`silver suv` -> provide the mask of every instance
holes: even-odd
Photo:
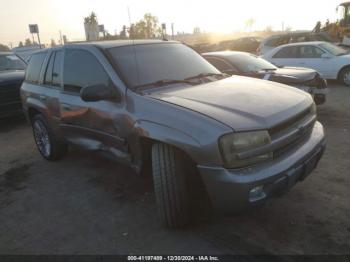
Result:
[[[208,198],[215,209],[228,214],[261,203],[274,194],[287,191],[298,181],[303,180],[316,166],[325,148],[324,128],[316,119],[315,105],[310,95],[302,91],[277,83],[237,76],[230,77],[221,73],[193,50],[177,42],[151,40],[147,41],[119,41],[77,44],[41,51],[33,55],[28,66],[24,83],[20,89],[24,110],[33,128],[34,137],[39,151],[47,160],[57,160],[66,153],[68,144],[75,144],[90,150],[103,152],[124,163],[128,164],[140,173],[147,169],[147,164],[151,163],[156,198],[162,219],[168,227],[182,227],[190,221],[191,206],[196,205]],[[193,196],[200,188],[202,193],[198,198]]]

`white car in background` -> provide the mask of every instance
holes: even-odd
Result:
[[[316,70],[326,79],[337,79],[347,86],[350,86],[350,56],[349,51],[328,42],[304,42],[300,43],[296,43],[279,46],[262,56],[265,59],[278,66],[293,66],[309,68]]]

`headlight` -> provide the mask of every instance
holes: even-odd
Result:
[[[236,168],[245,167],[265,160],[272,159],[273,155],[272,152],[260,155],[254,157],[242,159],[237,154],[247,151],[261,147],[270,143],[271,139],[267,131],[253,131],[251,132],[245,132],[228,134],[221,137],[219,141],[220,148],[222,153],[226,168]]]

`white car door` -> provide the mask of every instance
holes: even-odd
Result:
[[[300,66],[299,63],[301,62],[297,57],[297,47],[295,46],[285,46],[287,47],[282,47],[275,52],[270,55],[270,57],[266,57],[266,59],[270,61],[272,63],[277,66]]]
[[[334,61],[333,62],[334,57],[318,47],[313,45],[301,45],[303,46],[298,46],[297,53],[298,53],[299,61],[298,66],[303,67],[309,68],[313,69],[317,71],[325,78],[333,78],[334,73],[332,65]]]

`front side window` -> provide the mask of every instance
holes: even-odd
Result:
[[[8,54],[4,55],[0,55],[0,71],[17,70],[25,70],[26,66],[26,65],[20,58],[15,55],[11,54]]]
[[[297,58],[297,48],[293,46],[287,46],[289,47],[284,47],[279,50],[273,57],[274,58]]]
[[[181,80],[204,73],[221,74],[218,70],[192,49],[184,45],[176,43],[161,43],[157,44],[145,44],[116,47],[108,49],[108,51],[118,68],[124,80],[128,85],[131,88],[156,82],[162,80]]]
[[[213,57],[207,57],[206,59],[219,70],[222,72],[226,72],[232,70],[230,71],[234,70],[233,66],[232,66],[227,62],[222,59]]]
[[[320,48],[313,46],[300,46],[299,49],[299,57],[302,58],[321,58],[323,53],[325,52],[320,49]]]
[[[111,82],[109,77],[102,66],[99,62],[94,55],[87,51],[76,49],[68,49],[65,51],[64,68],[64,91],[75,93],[79,93],[81,89],[87,86],[98,85],[104,85],[108,86]]]
[[[278,69],[274,65],[267,61],[254,55],[250,54],[234,54],[229,57],[230,62],[241,71],[247,73],[258,72],[263,70],[265,71],[270,70],[274,70]]]
[[[40,74],[43,63],[46,56],[46,52],[42,52],[42,53],[35,54],[31,57],[27,68],[26,73],[25,81],[33,83],[37,83],[39,82]]]

